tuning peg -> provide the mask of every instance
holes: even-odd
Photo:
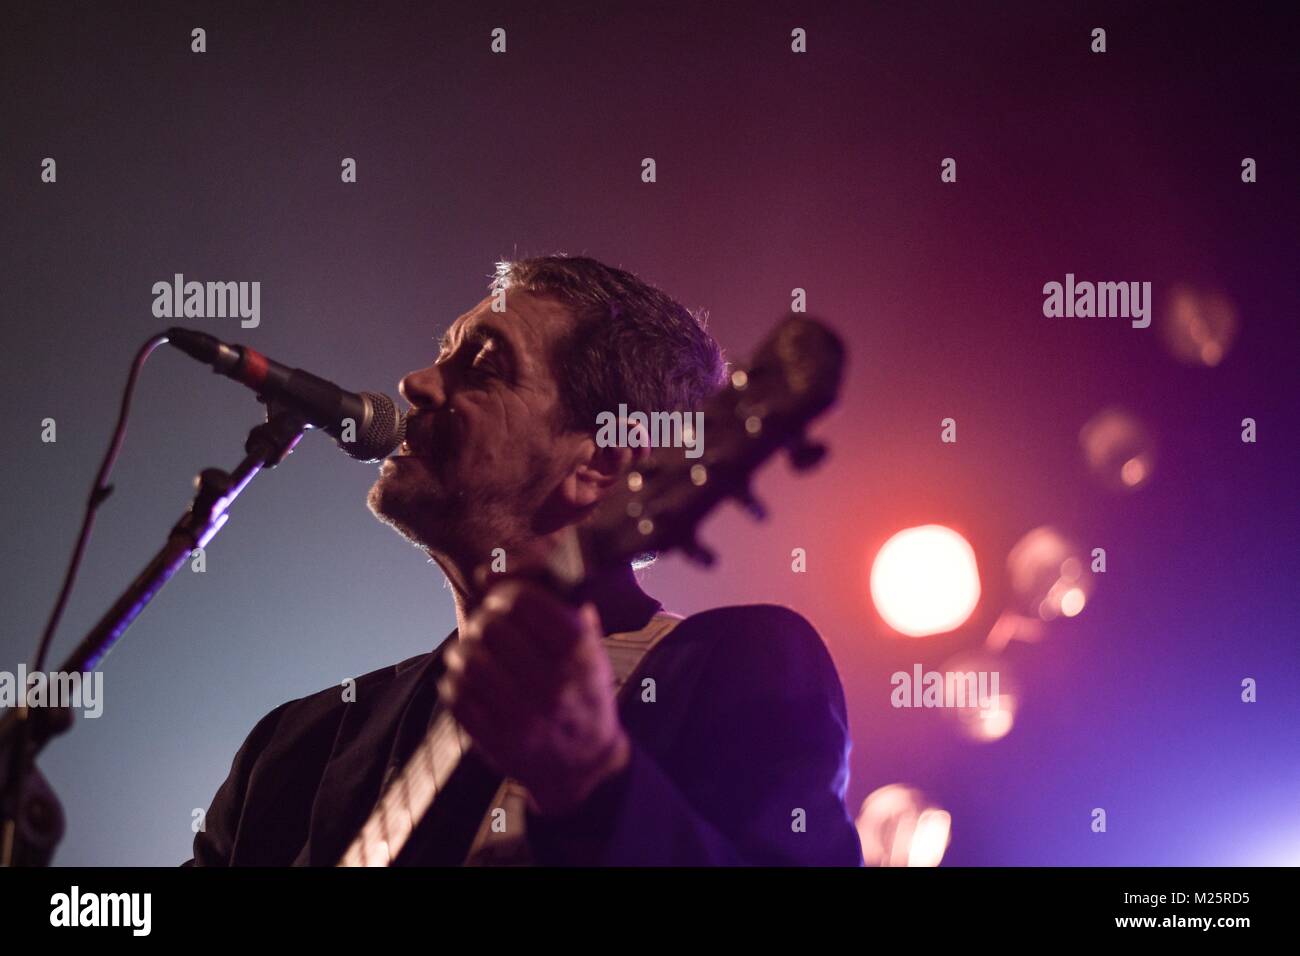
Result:
[[[768,514],[766,507],[752,492],[749,488],[745,487],[736,494],[736,500],[755,520],[762,521],[766,519]]]
[[[815,467],[827,454],[828,449],[825,444],[810,442],[806,440],[801,440],[789,447],[789,455],[792,466],[797,470],[802,471]]]
[[[716,560],[716,554],[693,539],[683,546],[683,551],[686,557],[693,562],[704,567],[712,566]]]

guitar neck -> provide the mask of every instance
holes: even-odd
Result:
[[[450,779],[471,745],[471,739],[448,711],[442,710],[436,716],[431,727],[401,771],[392,781],[362,829],[352,842],[338,866],[390,866],[396,861],[412,835]]]

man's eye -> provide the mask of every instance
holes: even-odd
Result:
[[[494,358],[495,346],[493,342],[489,340],[484,342],[470,363],[470,367],[475,373],[484,374],[498,374]]]

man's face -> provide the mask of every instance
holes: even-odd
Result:
[[[521,543],[553,529],[556,488],[575,463],[583,434],[563,429],[559,395],[551,363],[552,349],[574,325],[570,312],[556,301],[519,291],[507,293],[507,311],[492,312],[490,296],[457,319],[446,333],[434,364],[403,377],[399,391],[412,407],[407,419],[406,441],[398,452],[383,462],[367,499],[371,511],[414,543],[457,560],[487,561],[496,547],[512,554]]]

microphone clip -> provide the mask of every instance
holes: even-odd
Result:
[[[264,463],[263,468],[272,469],[290,455],[311,423],[279,401],[262,399],[266,406],[266,422],[251,429],[244,447],[246,453],[260,458]]]

